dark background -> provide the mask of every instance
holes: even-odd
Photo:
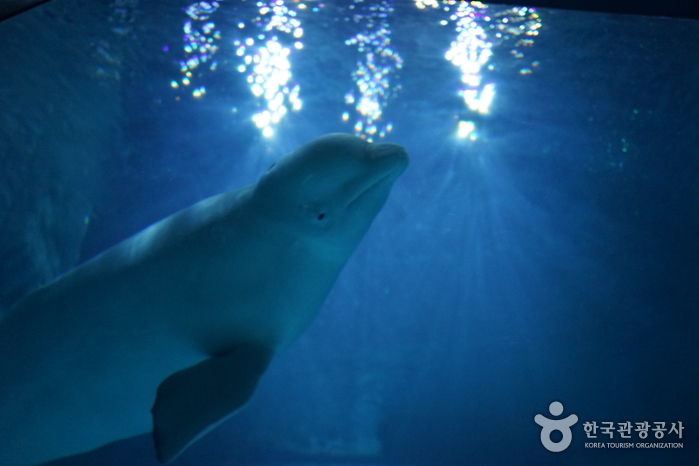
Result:
[[[438,27],[439,11],[421,12],[400,1],[391,19],[393,47],[405,58],[397,79],[403,88],[385,109],[385,119],[395,124],[389,140],[405,145],[412,158],[383,211],[344,270],[318,319],[301,339],[273,363],[248,408],[187,451],[175,464],[688,464],[698,454],[696,391],[699,288],[699,159],[698,25],[695,21],[541,10],[543,29],[522,60],[511,57],[512,43],[498,45],[486,78],[498,86],[491,114],[477,118],[480,139],[472,143],[454,138],[455,118],[470,118],[457,94],[460,72],[442,57],[455,35],[453,27]],[[230,4],[214,17],[223,34],[220,70],[202,78],[208,93],[201,101],[171,89],[168,82],[180,76],[182,5],[154,2],[128,8],[56,1],[0,24],[0,41],[12,41],[13,60],[3,60],[2,126],[3,202],[2,272],[6,307],[21,294],[168,214],[207,196],[254,181],[270,161],[311,138],[330,131],[352,131],[340,118],[357,56],[343,41],[358,31],[340,18],[348,12],[335,4],[305,17],[304,50],[293,55],[294,80],[301,84],[304,110],[286,117],[272,140],[263,139],[248,118],[257,105],[236,65],[232,43],[238,21],[249,18],[255,5]],[[682,450],[585,450],[582,422],[684,422]],[[543,450],[534,418],[556,400],[578,416],[571,448],[557,455]],[[77,458],[58,461],[60,465],[155,465],[150,439],[143,435]],[[540,63],[530,76],[517,72],[535,61]]]

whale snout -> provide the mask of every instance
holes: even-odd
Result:
[[[374,143],[368,145],[368,154],[371,159],[390,159],[407,164],[409,160],[409,157],[405,149],[400,145],[392,143]]]
[[[350,185],[352,189],[348,190],[349,195],[345,204],[347,212],[354,212],[362,210],[367,213],[367,217],[373,217],[384,204],[395,180],[402,174],[409,164],[409,157],[406,151],[402,146],[391,143],[367,143],[364,154],[361,156],[368,166],[369,170],[353,181]]]
[[[374,143],[367,146],[366,155],[372,163],[376,163],[396,177],[400,175],[407,167],[409,163],[409,157],[407,152],[401,145],[390,143]]]

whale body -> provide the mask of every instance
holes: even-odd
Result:
[[[349,134],[330,134],[314,140],[276,161],[255,184],[206,199],[153,225],[34,292],[16,304],[0,324],[0,465],[28,466],[87,451],[113,441],[152,431],[156,455],[161,462],[170,461],[196,440],[245,405],[272,358],[299,337],[316,316],[341,269],[384,204],[394,182],[407,166],[409,157],[401,146],[388,143],[372,144]]]

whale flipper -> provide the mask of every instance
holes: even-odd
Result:
[[[188,368],[176,372],[165,379],[158,388],[155,402],[152,409],[153,419],[153,433],[158,461],[167,462],[173,459],[189,445],[205,434],[245,404],[253,394],[261,376],[265,371],[273,355],[273,351],[263,346],[249,344],[239,346],[229,353],[208,359]]]

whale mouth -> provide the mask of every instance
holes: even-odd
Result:
[[[385,182],[389,177],[387,175],[359,192],[359,193],[350,200],[346,206],[346,211],[351,212],[360,209],[366,202],[370,198],[375,198],[379,192],[380,188]],[[390,181],[389,186],[390,188]]]
[[[408,154],[402,146],[390,143],[382,143],[378,144],[368,144],[364,155],[372,166],[373,176],[368,177],[362,184],[346,205],[346,210],[353,210],[356,206],[365,204],[370,199],[374,199],[381,207],[388,196],[391,187],[394,182],[403,172],[407,167],[409,160]]]
[[[383,205],[389,194],[391,186],[403,170],[396,170],[394,169],[370,181],[358,191],[346,205],[346,211],[352,211],[364,207],[368,202],[379,202],[379,207]]]

